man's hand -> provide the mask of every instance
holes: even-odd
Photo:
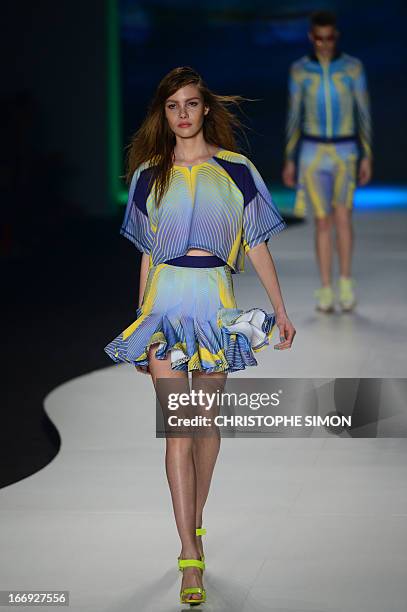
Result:
[[[363,186],[367,184],[371,180],[372,172],[372,162],[370,158],[364,156],[360,162],[358,178],[359,180],[359,185]]]
[[[294,161],[291,160],[287,160],[284,165],[282,176],[283,182],[286,186],[291,188],[295,188],[296,184],[296,167]]]

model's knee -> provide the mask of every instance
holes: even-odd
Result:
[[[349,229],[351,222],[351,210],[347,208],[343,205],[339,205],[335,207],[335,214],[334,219],[336,227],[339,231]]]
[[[326,233],[330,231],[332,226],[332,219],[331,215],[324,216],[326,217],[316,219],[316,229],[319,234],[321,234]]]
[[[166,439],[167,451],[170,453],[183,456],[190,454],[192,452],[193,442],[193,436],[188,436],[183,434],[182,437],[167,437]]]

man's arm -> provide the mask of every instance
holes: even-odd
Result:
[[[288,107],[286,124],[285,141],[286,141],[284,155],[285,160],[282,177],[284,184],[288,187],[294,188],[296,179],[295,156],[296,150],[301,134],[302,91],[298,67],[293,64],[290,69],[288,88]]]
[[[370,102],[365,71],[362,62],[359,61],[354,81],[354,93],[358,126],[358,130],[362,151],[362,157],[359,169],[359,185],[365,185],[370,181],[372,173],[372,136],[371,121]]]
[[[354,79],[354,94],[356,106],[359,136],[364,157],[372,158],[372,138],[371,121],[370,102],[365,71],[362,62],[360,62]]]
[[[302,90],[299,69],[293,64],[290,69],[289,75],[288,92],[288,108],[286,126],[286,134],[285,157],[286,160],[294,160],[296,149],[301,133]]]

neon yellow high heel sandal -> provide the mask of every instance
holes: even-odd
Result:
[[[206,535],[206,529],[201,527],[202,528],[196,528],[196,534],[194,535],[199,536]],[[205,563],[205,555],[201,555],[201,561]],[[180,571],[182,571],[182,568],[179,567]],[[179,561],[181,557],[178,557],[178,559]],[[205,567],[205,565],[203,569],[204,571]]]
[[[199,605],[206,601],[206,589],[199,587],[189,587],[180,590],[180,603],[183,604],[188,603],[192,606]],[[202,571],[205,569],[205,565],[202,561],[195,559],[182,559],[178,558],[178,566],[182,571],[186,567],[199,567]],[[191,597],[192,594],[201,594],[201,598],[197,599]]]
[[[206,535],[206,529],[201,527],[202,528],[196,528],[196,536],[199,536]],[[204,563],[205,561],[205,555],[201,555],[201,559]]]

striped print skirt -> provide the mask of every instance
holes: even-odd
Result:
[[[193,255],[182,257],[183,265],[176,265],[166,262],[149,267],[142,304],[136,311],[136,319],[103,349],[115,363],[126,362],[147,371],[149,366],[148,350],[151,345],[159,343],[154,357],[164,360],[170,352],[171,368],[176,370],[214,372],[232,372],[258,365],[254,354],[269,345],[275,325],[275,315],[258,308],[243,310],[237,307],[234,293],[232,273],[229,265],[220,265],[217,256]]]

